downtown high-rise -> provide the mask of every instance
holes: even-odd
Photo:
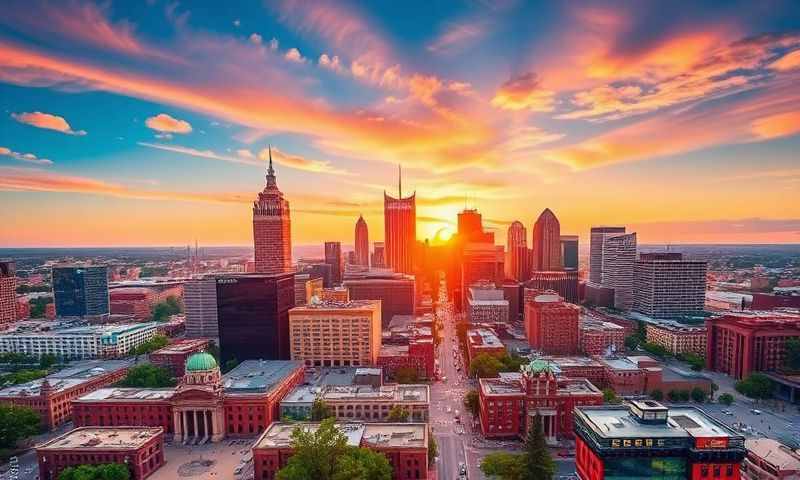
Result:
[[[633,309],[649,316],[660,318],[667,318],[703,312],[705,303],[707,265],[705,261],[684,259],[681,253],[671,252],[662,253],[643,253],[635,263],[634,300]]]
[[[340,285],[343,279],[343,275],[344,265],[342,256],[341,243],[339,242],[330,241],[324,243],[324,262],[331,267],[331,281],[333,285]]]
[[[508,259],[506,263],[507,275],[508,277],[518,281],[526,280],[529,274],[530,269],[529,264],[529,257],[527,247],[527,231],[523,224],[519,221],[514,221],[509,227],[507,233],[507,243]]]
[[[110,308],[108,281],[108,271],[106,266],[61,266],[52,268],[52,284],[56,314],[62,317],[100,316],[109,314]]]
[[[289,202],[285,199],[282,192],[278,189],[270,150],[268,167],[265,187],[253,205],[253,226],[255,261],[255,272],[271,274],[283,273],[292,271],[291,258],[291,234]]]
[[[360,216],[356,223],[355,230],[355,255],[356,263],[361,266],[368,267],[369,265],[369,257],[370,253],[369,250],[368,229],[366,221],[362,218],[364,216]]]
[[[398,186],[398,198],[391,197],[384,190],[384,216],[385,238],[385,260],[386,266],[399,273],[412,273],[414,264],[414,250],[416,246],[416,218],[415,193],[408,197],[402,197],[402,184],[400,179]]]
[[[603,243],[600,282],[602,286],[614,289],[614,307],[623,310],[629,310],[633,305],[633,298],[636,257],[637,253],[637,240],[636,233],[629,233],[625,234],[610,234],[605,237]]]
[[[540,215],[534,225],[532,242],[533,258],[532,271],[558,271],[563,269],[561,254],[560,223],[552,211],[547,207]]]
[[[16,321],[16,277],[15,262],[11,261],[0,261],[0,325],[4,325]]]
[[[601,276],[603,256],[603,246],[607,236],[612,235],[624,234],[626,231],[625,227],[608,226],[591,227],[590,234],[589,281],[595,284],[601,284]]]

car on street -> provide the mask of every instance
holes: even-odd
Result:
[[[450,406],[447,406],[446,408],[446,412],[449,413],[451,413],[452,409]]]
[[[466,476],[467,474],[467,468],[465,463],[463,462],[459,462],[459,471],[460,475]]]
[[[750,412],[751,413],[755,415],[760,415],[762,412],[760,410],[756,409],[751,409]]]

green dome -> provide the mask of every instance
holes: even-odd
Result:
[[[218,367],[215,357],[208,353],[202,352],[200,353],[196,353],[189,357],[186,364],[186,371],[189,372],[210,370]]]

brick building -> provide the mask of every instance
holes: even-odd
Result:
[[[183,289],[179,285],[168,289],[156,289],[144,287],[121,287],[110,289],[109,293],[111,314],[131,315],[137,320],[143,321],[148,320],[152,317],[152,311],[154,306],[170,297],[181,298]]]
[[[468,321],[473,324],[478,323],[484,324],[501,325],[505,326],[509,323],[510,309],[509,301],[505,299],[503,289],[495,287],[493,283],[484,283],[474,284],[468,288],[467,303],[466,313]]]
[[[166,368],[176,377],[184,375],[186,362],[192,354],[205,351],[209,345],[209,339],[197,338],[199,339],[181,339],[161,349],[154,351],[149,355],[149,359],[152,364]]]
[[[428,478],[428,426],[424,423],[365,423],[348,421],[336,424],[347,437],[347,445],[353,447],[363,447],[384,454],[392,467],[394,480],[415,480]],[[292,454],[292,434],[295,428],[303,428],[311,432],[319,428],[319,423],[273,423],[253,445],[254,480],[274,480],[278,470],[285,466]]]
[[[788,447],[773,439],[767,438],[753,438],[745,441],[746,457],[742,465],[742,478],[748,480],[791,480],[800,477],[800,455]]]
[[[753,293],[751,307],[754,310],[773,310],[777,308],[796,308],[800,309],[800,294],[782,293],[784,294],[764,293]]]
[[[266,185],[253,204],[253,231],[254,235],[255,273],[279,274],[292,271],[290,206],[277,185],[270,152],[268,168],[266,178]]]
[[[145,425],[162,427],[177,440],[207,440],[218,441],[227,436],[245,436],[260,433],[272,422],[278,419],[280,401],[294,388],[303,382],[304,376],[302,365],[296,362],[251,360],[243,362],[223,377],[213,357],[205,352],[192,355],[186,365],[186,373],[177,387],[165,389],[125,388],[109,388],[96,391],[73,401],[73,418],[76,426],[102,425],[121,426]]]
[[[534,291],[526,288],[524,322],[526,336],[531,347],[547,354],[569,355],[577,353],[579,341],[579,320],[580,308],[575,305],[568,303],[554,291]]]
[[[535,415],[540,415],[546,439],[551,442],[559,438],[572,436],[572,410],[579,405],[600,405],[603,401],[602,392],[587,379],[575,379],[559,376],[549,363],[541,360],[535,360],[528,365],[522,368],[522,373],[504,373],[498,378],[479,379],[479,414],[482,434],[487,437],[525,437]]]
[[[578,303],[579,299],[578,288],[578,274],[577,270],[566,270],[562,271],[533,271],[529,280],[524,282],[526,290],[529,289],[539,291],[554,291],[568,302],[573,303]]]
[[[366,273],[346,274],[343,284],[349,291],[350,300],[381,300],[381,310],[382,328],[387,327],[395,315],[411,315],[415,314],[416,296],[415,278],[410,275],[371,271]]]
[[[0,390],[0,403],[8,403],[13,405],[30,407],[40,415],[43,424],[49,429],[54,429],[72,419],[72,400],[81,396],[117,382],[126,376],[128,368],[133,364],[128,360],[116,360],[102,361],[94,360],[76,363],[46,377],[22,384],[9,386]]]
[[[387,378],[393,379],[400,368],[411,368],[415,370],[419,378],[424,379],[432,379],[435,374],[435,350],[432,338],[411,339],[408,344],[402,345],[382,345],[376,362],[377,366],[382,368]]]
[[[163,430],[160,428],[137,427],[128,428],[110,427],[83,427],[72,430],[36,448],[39,468],[39,478],[43,480],[56,480],[61,472],[67,467],[83,465],[95,465],[113,463],[125,465],[129,468],[132,480],[142,480],[148,477],[165,463]]]
[[[609,351],[613,352],[622,351],[624,347],[625,329],[618,325],[586,316],[581,316],[579,336],[580,351],[587,355],[601,355]]]
[[[706,365],[708,369],[725,373],[737,379],[749,376],[753,372],[769,372],[778,370],[783,366],[785,353],[785,343],[787,339],[800,337],[800,315],[780,312],[756,312],[752,313],[734,313],[706,320],[707,345],[706,354]]]
[[[654,343],[663,347],[674,355],[685,353],[693,353],[704,357],[706,353],[706,343],[707,337],[705,325],[693,326],[662,322],[657,324],[646,324],[646,340],[650,343]]]
[[[481,327],[477,328],[472,328],[467,331],[467,365],[477,356],[481,354],[487,354],[497,356],[501,356],[506,353],[506,349],[504,345],[497,336],[494,330],[488,328]]]
[[[16,275],[15,262],[11,261],[0,261],[0,326],[15,322],[18,318],[17,311],[16,288]]]

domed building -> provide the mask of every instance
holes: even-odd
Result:
[[[214,442],[221,440],[225,435],[223,393],[220,370],[214,357],[208,353],[203,352],[194,354],[187,360],[185,374],[172,399],[173,403],[174,441],[182,441],[192,438],[207,438]]]
[[[186,361],[185,372],[175,388],[104,388],[83,396],[73,401],[73,419],[76,427],[87,426],[143,426],[162,427],[166,435],[173,435],[173,441],[191,444],[220,441],[227,436],[248,436],[260,434],[274,421],[279,420],[279,406],[284,397],[305,379],[302,363],[288,360],[250,360],[243,362],[223,376],[215,357],[205,352],[192,354]]]

